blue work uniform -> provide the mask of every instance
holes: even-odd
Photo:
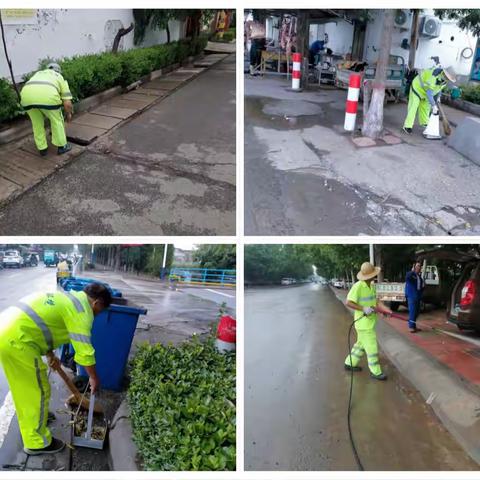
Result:
[[[421,275],[413,271],[409,271],[406,275],[405,284],[405,294],[407,301],[409,312],[409,316],[408,325],[410,329],[416,328],[416,320],[418,316],[420,309],[420,305],[422,297],[425,284],[424,280]]]

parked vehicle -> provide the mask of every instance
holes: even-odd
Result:
[[[281,285],[290,285],[295,284],[297,283],[295,279],[293,278],[288,278],[286,277],[281,279]]]
[[[422,298],[421,310],[424,310],[426,304],[434,305],[438,307],[444,306],[447,303],[451,290],[453,284],[451,276],[446,270],[436,265],[427,265],[426,257],[423,262],[422,273],[425,283],[425,287]],[[388,305],[393,311],[397,311],[401,305],[407,307],[407,302],[405,294],[405,282],[389,282],[385,281],[376,284],[377,298]]]
[[[39,260],[37,254],[33,253],[29,254],[24,254],[23,256],[24,262],[24,266],[27,267],[34,267],[38,266],[38,262]]]
[[[24,265],[24,260],[23,258],[17,250],[6,250],[3,259],[3,264],[4,268],[22,268]]]
[[[449,303],[447,309],[447,317],[448,321],[456,325],[460,330],[467,329],[471,329],[480,334],[480,259],[475,258],[465,264],[460,277],[453,288],[451,294]]]
[[[333,285],[335,288],[339,288],[343,289],[346,288],[346,285],[344,280],[333,279]]]

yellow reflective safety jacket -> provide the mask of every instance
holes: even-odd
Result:
[[[365,281],[357,281],[352,287],[348,294],[347,299],[363,307],[377,307],[376,290],[374,282],[371,282],[369,287]],[[356,309],[354,313],[355,325],[356,330],[369,330],[374,328],[377,320],[377,314],[373,313],[367,316],[364,316],[363,312]]]
[[[46,69],[35,73],[31,79],[23,86],[21,93],[21,105],[26,110],[35,108],[51,110],[62,108],[64,100],[72,100],[72,95],[69,88],[68,82],[64,79],[62,75],[50,69]]]
[[[82,292],[70,291],[72,292],[35,293],[23,298],[13,306],[0,313],[0,338],[4,341],[27,344],[36,347],[41,355],[55,349],[64,344],[71,343],[75,350],[75,360],[79,365],[90,366],[95,364],[95,352],[91,342],[91,333],[94,315],[86,294]]]

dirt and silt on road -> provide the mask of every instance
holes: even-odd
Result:
[[[347,332],[352,317],[326,286],[310,285],[282,288],[254,288],[245,292],[245,466],[247,470],[353,470],[357,468],[349,441],[346,418],[350,380],[349,373],[342,369],[347,350]],[[352,420],[353,431],[359,453],[366,470],[475,470],[479,468],[440,423],[424,400],[382,354],[381,363],[389,378],[386,383],[372,380],[366,370],[355,375]]]

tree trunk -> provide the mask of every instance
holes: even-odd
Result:
[[[297,40],[296,42],[297,52],[301,53],[302,59],[308,57],[309,43],[309,15],[307,10],[302,9],[298,11],[297,22]]]
[[[409,71],[412,71],[415,67],[415,61],[418,41],[419,27],[420,10],[415,9],[413,13],[411,32],[410,43],[409,57],[408,64]]]
[[[376,74],[374,82],[372,86],[372,94],[369,107],[365,119],[362,131],[363,135],[370,138],[375,139],[381,136],[383,129],[383,114],[385,94],[385,83],[391,48],[394,23],[395,9],[384,10],[384,21],[380,45],[381,46],[377,63]]]
[[[130,23],[132,24],[127,28],[123,28],[119,29],[114,39],[113,45],[112,48],[112,53],[117,53],[118,51],[120,41],[122,37],[126,35],[132,31],[134,27],[134,23]]]
[[[120,245],[116,245],[115,248],[115,263],[114,268],[115,270],[119,270],[120,269],[121,257],[121,247]]]
[[[374,245],[374,249],[375,265],[381,268],[381,270],[378,276],[377,277],[377,282],[383,282],[384,276],[384,271],[383,266],[384,262],[382,246],[377,244],[378,245]]]
[[[167,43],[168,45],[171,41],[171,35],[168,22],[167,20],[165,31],[166,29],[167,39]]]
[[[12,84],[17,95],[18,101],[21,102],[21,99],[19,90],[15,80],[12,63],[9,57],[7,48],[5,35],[3,21],[1,14],[1,9],[0,12],[0,25],[2,37],[3,46],[6,60],[9,70],[12,82]]]

